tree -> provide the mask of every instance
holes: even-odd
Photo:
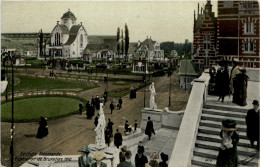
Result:
[[[160,42],[160,47],[163,51],[164,50],[165,55],[168,55],[166,56],[170,55],[172,50],[174,50],[174,42],[162,42],[161,44]]]
[[[124,53],[124,41],[123,30],[121,30],[121,50],[122,56]]]
[[[125,54],[128,62],[128,56],[129,42],[129,32],[127,24],[125,24]]]
[[[117,33],[117,53],[119,56],[120,52],[120,29],[118,26]]]

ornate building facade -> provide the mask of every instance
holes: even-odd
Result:
[[[222,58],[230,62],[235,58],[238,59],[241,64],[245,67],[255,68],[259,68],[259,48],[260,31],[259,22],[259,2],[255,0],[249,0],[247,1],[218,1],[218,19],[217,23],[218,29],[218,35],[217,46],[218,50],[217,54],[219,58]]]
[[[199,3],[198,6],[197,16],[194,10],[194,17],[193,38],[193,54],[192,52],[193,61],[197,66],[197,67],[201,69],[210,67],[212,65],[217,63],[216,49],[217,37],[217,19],[214,12],[212,12],[212,5],[210,1],[211,0],[208,0],[207,3],[204,8],[199,9]]]
[[[53,29],[51,33],[51,40],[49,44],[47,45],[46,50],[46,54],[54,57],[55,58],[77,59],[82,58],[83,56],[83,52],[86,47],[88,43],[88,35],[86,30],[82,24],[82,22],[79,24],[76,23],[77,19],[73,13],[70,10],[62,15],[60,23],[58,20],[56,25]]]
[[[194,12],[193,55],[193,62],[202,70],[210,67],[217,64],[217,62],[223,59],[227,61],[231,65],[233,59],[237,59],[242,66],[250,68],[259,68],[260,44],[259,42],[260,38],[259,15],[259,3],[257,0],[237,1],[231,0],[227,1],[219,0],[218,3],[218,14],[217,19],[214,15],[214,12],[212,12],[212,6],[209,0],[207,0],[207,4],[205,5],[205,9],[201,9],[200,14],[198,5],[198,11],[197,18],[195,12]]]

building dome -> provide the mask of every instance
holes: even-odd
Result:
[[[76,20],[76,18],[74,14],[70,11],[70,10],[69,8],[68,12],[64,13],[62,17],[60,18],[63,19],[71,19]]]

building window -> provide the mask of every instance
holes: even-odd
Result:
[[[204,35],[204,42],[210,42],[210,35]]]
[[[209,59],[210,58],[206,57],[204,59],[204,66],[207,66],[205,67],[209,66]]]
[[[83,35],[81,33],[80,38],[80,46],[82,49],[83,45]]]
[[[210,50],[210,35],[204,35],[203,40],[204,38],[204,48],[203,46],[204,50]]]
[[[233,1],[226,1],[222,2],[224,3],[224,8],[229,8],[233,7]]]
[[[244,24],[244,33],[254,33],[254,22],[247,22],[245,23]]]
[[[245,49],[244,47],[245,51],[246,52],[254,52],[254,42],[247,42],[245,43],[244,44]]]

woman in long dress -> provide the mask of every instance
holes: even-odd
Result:
[[[237,145],[237,144],[239,140],[239,136],[236,131],[236,122],[233,120],[228,119],[222,121],[222,129],[220,133],[220,136],[222,139],[221,147],[219,149],[219,153],[217,157],[217,160],[216,167],[237,167],[238,165]]]

